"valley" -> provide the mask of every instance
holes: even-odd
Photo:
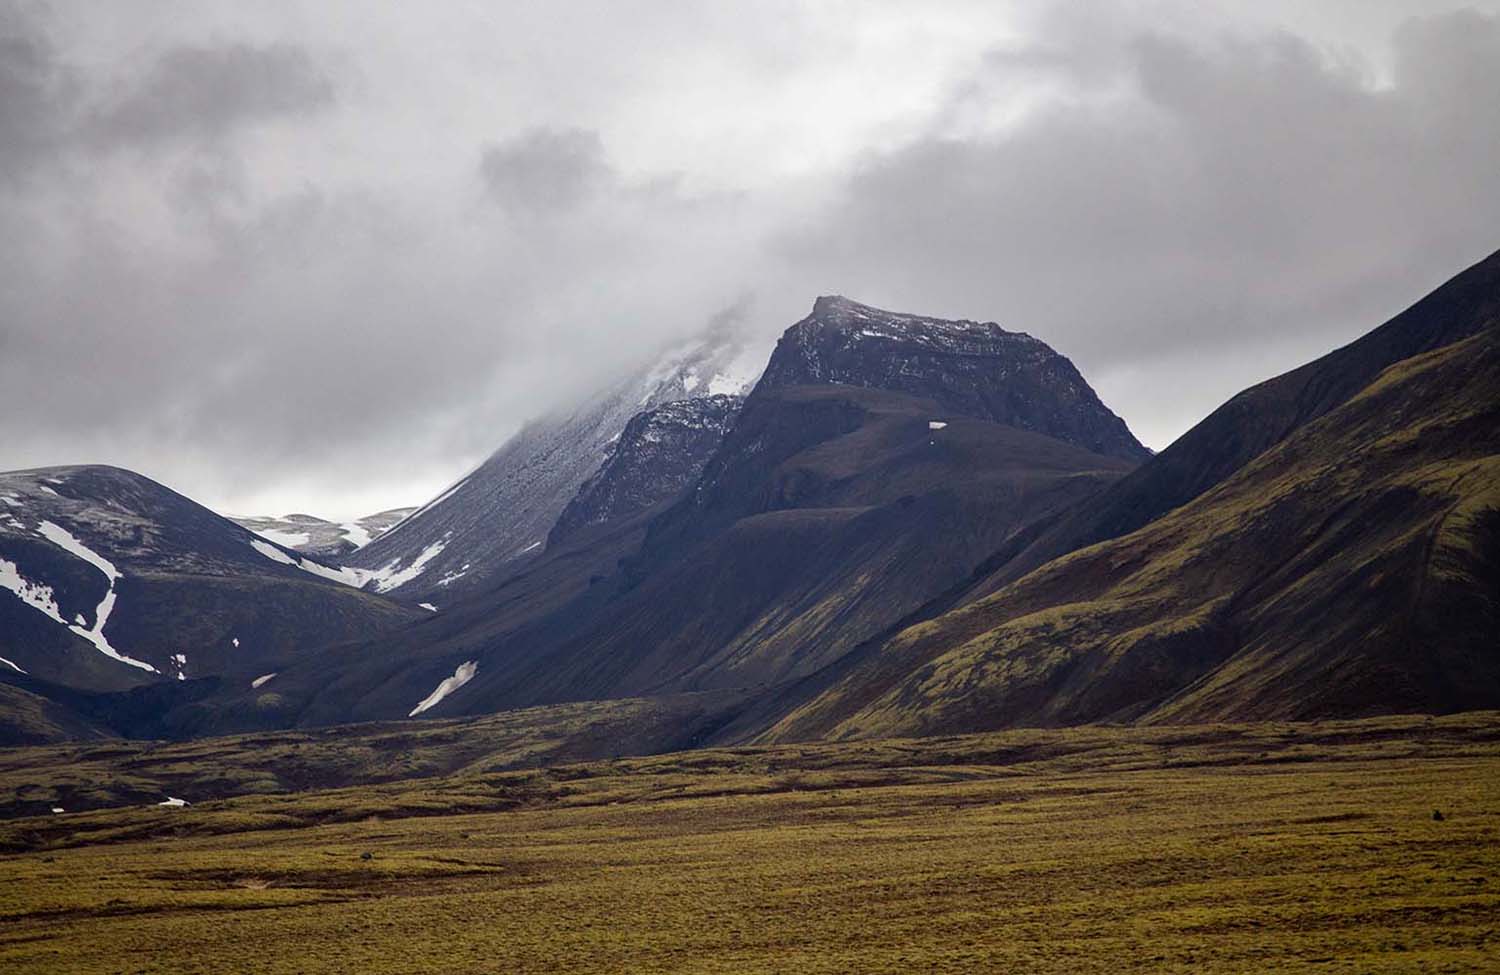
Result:
[[[251,955],[262,972],[554,971],[771,972],[1030,970],[1039,972],[1480,971],[1496,949],[1493,920],[1500,905],[1500,715],[1490,712],[1439,718],[1385,718],[1351,722],[1038,730],[943,738],[699,751],[508,772],[488,770],[484,761],[444,777],[363,787],[52,815],[0,825],[0,965],[13,972],[167,970],[232,971]],[[233,748],[221,760],[199,755],[202,781]]]

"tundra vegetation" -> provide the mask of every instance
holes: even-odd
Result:
[[[876,972],[1013,970],[1038,972],[1483,971],[1500,950],[1500,713],[1312,723],[1035,730],[940,738],[717,749],[529,768],[515,739],[491,756],[436,726],[428,760],[460,766],[428,778],[209,798],[181,808],[135,805],[10,819],[0,829],[0,969],[14,973],[227,972],[253,965],[260,972]],[[140,783],[170,781],[186,762],[200,781],[231,783],[269,743],[264,736],[150,749],[120,746],[116,774]],[[58,750],[13,751],[2,781],[10,796],[53,788]],[[310,758],[361,755],[355,741],[300,743]],[[378,779],[378,762],[346,775]],[[92,772],[109,774],[105,755],[94,753]]]

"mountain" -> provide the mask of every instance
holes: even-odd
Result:
[[[719,433],[697,426],[704,410],[718,405],[727,418],[735,403],[675,404],[636,416],[597,477],[586,483],[571,511],[589,513],[560,521],[547,550],[509,576],[404,631],[330,650],[277,672],[273,713],[250,687],[214,706],[235,720],[222,730],[292,717],[302,725],[422,714],[444,716],[555,702],[700,691],[744,691],[758,697],[777,685],[809,678],[968,579],[985,559],[1038,521],[1082,502],[1133,468],[1134,461],[993,419],[1010,383],[1022,384],[1033,403],[1027,415],[1081,430],[1111,417],[1061,357],[1014,333],[962,323],[882,313],[883,333],[868,355],[835,373],[840,381],[791,382],[786,356],[820,367],[797,338],[808,322],[793,326],[698,475],[672,504],[642,508],[640,475],[670,472],[652,458],[662,446],[679,462],[698,452],[678,449],[689,433],[710,445]],[[893,391],[876,386],[890,375],[888,350],[910,345],[926,349],[928,382]],[[848,332],[835,348],[858,347],[870,320],[843,314],[852,303],[822,300],[813,312],[825,332]],[[1068,382],[1038,383],[1036,362]],[[917,337],[908,343],[890,337],[909,326]]]
[[[374,635],[412,618],[414,612],[343,583],[338,569],[282,548],[141,475],[114,467],[73,466],[0,473],[0,669],[15,683],[37,681],[86,690],[111,691],[156,682],[255,670],[259,659],[307,651],[325,643]]]
[[[1499,252],[1463,271],[1389,321],[1347,345],[1301,367],[1240,392],[1156,456],[1117,483],[1085,509],[1060,518],[1025,549],[993,567],[990,578],[973,595],[989,593],[1050,560],[1096,542],[1119,537],[1196,498],[1299,429],[1345,404],[1392,364],[1493,327],[1500,318],[1500,256]]]
[[[588,478],[562,512],[548,535],[549,549],[589,526],[603,525],[647,510],[659,502],[671,499],[697,480],[707,462],[720,445],[744,402],[741,396],[723,394],[676,401],[639,413],[629,421],[601,468]]]
[[[413,506],[388,510],[347,522],[331,522],[308,514],[288,514],[280,517],[254,516],[232,517],[235,522],[269,540],[292,550],[322,558],[339,560],[383,534],[417,509]]]
[[[937,734],[1011,726],[1325,718],[1396,712],[1438,713],[1500,706],[1500,344],[1499,254],[1462,275],[1363,340],[1236,398],[1101,499],[1172,480],[1149,465],[1170,463],[1170,471],[1213,471],[1267,443],[1211,488],[1133,532],[1075,551],[870,647],[860,665],[810,684],[761,737],[782,740]],[[1094,525],[1102,505],[1097,498],[1074,514]]]
[[[748,352],[740,336],[718,329],[665,355],[658,362],[575,408],[532,422],[477,468],[380,537],[346,559],[348,565],[395,581],[379,589],[405,600],[447,606],[504,578],[543,553],[555,523],[586,481],[602,467],[633,416],[684,399],[743,393],[756,376],[746,365]]]
[[[980,418],[1047,435],[1100,454],[1139,462],[1151,453],[1137,441],[1120,418],[1104,406],[1071,362],[1041,341],[1021,332],[1009,332],[993,322],[950,321],[885,311],[835,295],[818,298],[810,315],[787,330],[777,345],[760,386],[764,389],[823,383],[848,384],[907,393],[932,399],[941,411]]]

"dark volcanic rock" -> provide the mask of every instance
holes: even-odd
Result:
[[[952,321],[884,311],[837,296],[818,298],[810,315],[787,330],[777,346],[759,386],[766,389],[800,385],[834,383],[890,390],[933,399],[941,409],[1051,436],[1101,454],[1133,460],[1145,459],[1150,452],[1135,439],[1124,422],[1104,405],[1071,362],[1043,342],[1024,333],[1007,331],[994,322]]]
[[[565,509],[547,539],[551,547],[585,527],[637,514],[673,497],[697,480],[743,403],[743,396],[716,395],[674,402],[637,414],[627,425],[608,460],[582,487]]]

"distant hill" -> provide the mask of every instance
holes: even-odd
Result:
[[[257,669],[259,659],[305,651],[330,642],[380,633],[419,614],[339,581],[339,570],[274,544],[141,475],[114,467],[75,466],[0,473],[0,668],[12,679],[23,677],[77,689],[118,690],[162,680],[177,681]]]
[[[412,506],[383,511],[348,522],[333,522],[307,514],[288,514],[280,517],[258,516],[233,516],[232,520],[271,541],[296,551],[322,558],[339,560],[377,538],[417,509]]]

